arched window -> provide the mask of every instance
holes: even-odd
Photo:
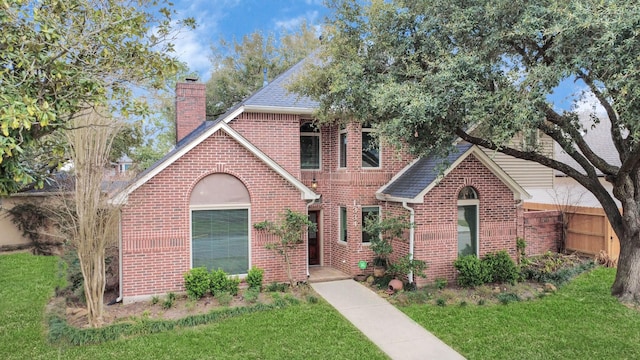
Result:
[[[458,256],[473,255],[478,256],[479,224],[479,213],[478,209],[479,203],[477,191],[472,187],[468,186],[461,189],[458,195],[457,207],[458,251]]]
[[[248,191],[242,182],[233,176],[221,173],[217,173],[208,176],[199,181],[194,188],[190,197],[191,219],[191,246],[192,268],[206,266],[209,270],[221,268],[229,274],[239,275],[247,273],[249,268],[250,231],[249,226],[249,217],[250,199]]]

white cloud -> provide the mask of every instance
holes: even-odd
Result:
[[[599,102],[595,95],[588,88],[584,88],[581,93],[578,99],[573,106],[573,110],[579,113],[591,113],[597,115],[606,115],[606,111]]]
[[[210,48],[209,39],[206,38],[200,35],[198,29],[194,30],[186,31],[179,35],[175,42],[175,53],[177,57],[188,65],[189,69],[197,72],[204,82],[209,75],[209,69],[211,65],[209,59]]]
[[[200,0],[191,2],[181,1],[175,7],[181,7],[178,16],[180,18],[193,17],[196,21],[197,27],[192,30],[186,30],[182,31],[174,42],[176,56],[188,65],[189,69],[198,73],[201,81],[206,81],[210,75],[211,63],[209,57],[211,52],[210,47],[214,38],[220,33],[219,26],[220,20],[225,16],[228,9],[238,6],[241,0],[231,0],[213,1]]]
[[[304,21],[308,24],[312,24],[315,23],[319,16],[319,11],[311,11],[303,15],[288,19],[284,20],[279,20],[275,22],[275,27],[278,29],[283,29],[287,31],[297,30]]]

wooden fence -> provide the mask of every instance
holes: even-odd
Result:
[[[565,248],[569,251],[577,251],[584,254],[595,255],[603,250],[613,259],[619,258],[620,248],[619,239],[613,230],[602,208],[571,206],[563,211],[567,225],[565,243]],[[524,203],[523,208],[527,211],[554,210],[562,210],[557,206],[553,204],[529,203]]]

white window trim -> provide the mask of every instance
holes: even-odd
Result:
[[[378,140],[378,163],[379,163],[377,167],[366,167],[362,166],[362,156],[360,156],[361,168],[366,171],[369,170],[378,170],[382,168],[382,149],[379,137]],[[369,127],[362,127],[361,129],[361,133],[372,133],[377,133],[377,130],[374,129]],[[364,149],[362,142],[361,144],[361,154]],[[362,138],[362,134],[361,134],[361,138]]]
[[[318,137],[319,151],[318,157],[319,161],[318,168],[310,169],[304,169],[302,168],[302,164],[300,164],[301,170],[302,171],[317,171],[322,169],[322,140],[321,131],[316,131],[318,132],[300,132],[300,137],[305,136],[314,136]],[[311,121],[306,121],[301,124],[301,128],[305,123],[309,123]]]
[[[472,205],[476,207],[476,222],[477,226],[476,233],[476,257],[480,257],[479,252],[480,254],[480,215],[480,210],[479,203],[480,203],[479,199],[468,199],[464,200],[457,200],[457,207],[464,206],[468,206]],[[457,250],[458,254],[460,249]]]
[[[349,214],[348,207],[346,206],[338,206],[338,213],[339,211],[338,218],[338,236],[337,240],[338,244],[347,245],[349,234],[347,230],[347,235],[344,241],[342,239],[342,235],[343,231],[342,226],[342,209],[345,209],[345,226],[349,227],[348,226],[348,218]]]
[[[193,257],[192,242],[193,244],[192,215],[193,211],[214,210],[231,210],[236,209],[240,210],[244,209],[247,210],[248,228],[248,269],[251,269],[252,265],[252,232],[251,209],[250,204],[228,204],[230,205],[202,206],[204,205],[196,206],[190,206],[189,213],[189,268],[193,269]],[[231,276],[237,277],[244,280],[248,274],[244,274],[228,274]]]
[[[382,219],[381,216],[381,206],[377,205],[365,205],[361,206],[361,219],[365,208],[377,208],[378,210],[378,220],[380,223]],[[368,246],[372,243],[370,242],[364,242],[362,238],[361,240],[361,244],[365,246]],[[365,224],[363,223],[362,222],[361,227],[364,228]],[[361,231],[361,233],[363,232],[365,231]]]
[[[338,134],[338,169],[346,169],[348,166],[348,146],[349,138],[347,128],[345,127],[345,128],[340,130]],[[341,166],[342,152],[342,145],[341,138],[344,133],[347,143],[346,141],[345,148],[345,166]]]

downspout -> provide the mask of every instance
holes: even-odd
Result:
[[[310,276],[309,265],[309,246],[308,233],[307,231],[306,251],[306,270],[307,278],[308,280]],[[306,206],[307,211],[307,215],[308,217],[310,205],[311,206],[316,203],[317,199],[318,198],[315,198],[308,202]]]
[[[414,228],[415,216],[415,212],[413,208],[408,206],[406,201],[403,201],[402,204],[403,208],[404,208],[410,212],[410,222],[411,226],[409,230],[409,259],[413,261],[414,249],[414,239],[415,235]],[[411,271],[408,275],[408,279],[409,283],[413,283],[413,272]]]
[[[118,241],[119,263],[118,261],[119,269],[119,297],[115,300],[115,304],[116,303],[122,302],[123,298],[123,277],[122,244],[122,236],[121,211],[119,211],[118,232]]]

